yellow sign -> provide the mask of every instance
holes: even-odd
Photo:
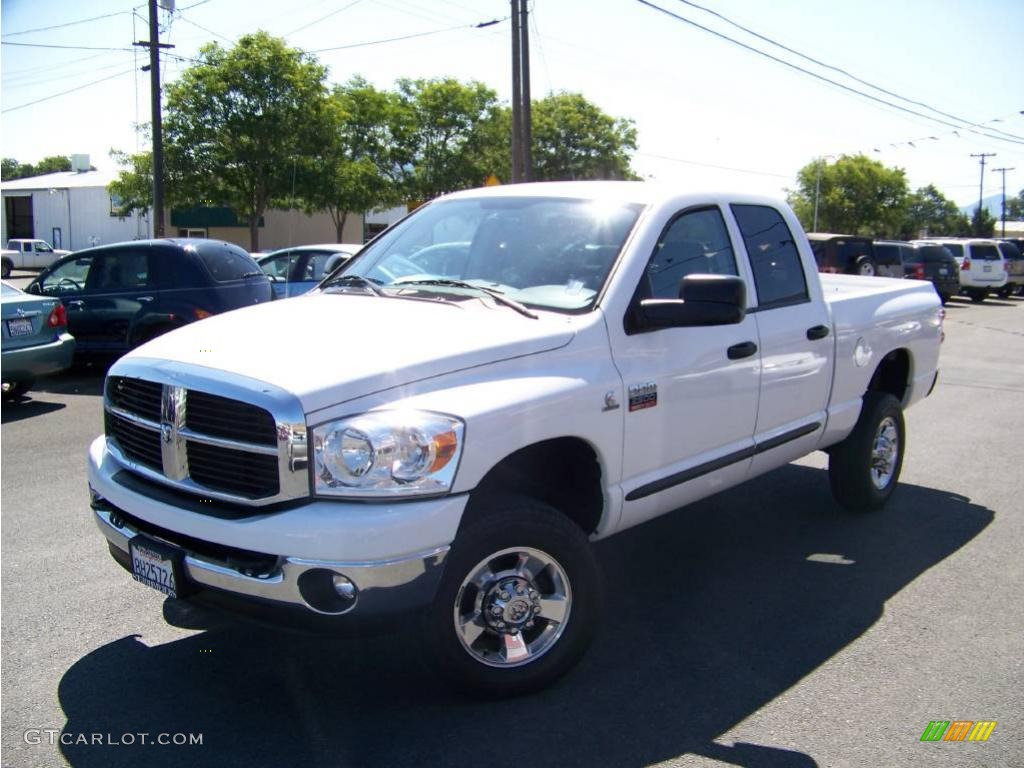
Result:
[[[485,182],[485,186],[494,186],[501,185],[501,181],[496,175],[492,173],[488,177]]]

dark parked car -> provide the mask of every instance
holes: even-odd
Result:
[[[64,307],[59,299],[29,295],[5,282],[0,285],[0,308],[2,315],[2,391],[3,399],[16,399],[31,387],[37,377],[59,372],[71,365],[75,341],[67,331],[67,315]]]
[[[874,242],[874,247],[876,274],[883,277],[900,278],[905,278],[905,262],[914,257],[913,245],[904,241],[891,241],[881,240]]]
[[[1005,238],[998,241],[998,246],[1006,262],[1008,278],[1007,284],[998,290],[998,294],[1004,298],[1024,292],[1024,239]]]
[[[870,276],[878,274],[873,241],[871,238],[840,234],[822,233],[808,233],[808,238],[817,263],[819,272],[828,273],[856,274]]]
[[[936,244],[910,244],[911,254],[904,258],[905,277],[912,279],[931,280],[943,304],[952,296],[960,292],[959,271],[959,264],[947,248]]]
[[[325,275],[350,258],[361,249],[362,245],[352,244],[326,244],[299,246],[282,249],[256,257],[260,267],[270,278],[272,282],[275,298],[286,298],[303,294],[315,287]]]
[[[67,310],[68,326],[77,343],[76,356],[117,356],[150,339],[175,328],[211,315],[269,300],[273,297],[269,279],[243,249],[225,242],[197,239],[158,239],[128,242],[87,249],[63,258],[44,271],[26,289],[30,293],[61,298]]]

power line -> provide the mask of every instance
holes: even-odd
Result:
[[[2,110],[2,114],[18,110],[71,93],[76,92],[84,88],[116,78],[134,72],[136,68],[134,68],[87,83],[82,84],[68,90],[46,96],[39,99]]]
[[[179,12],[174,16],[184,22],[226,42],[233,44],[236,42],[235,39],[227,37],[205,27],[183,16]]]
[[[964,126],[922,113],[859,90],[836,81],[735,39],[692,20],[656,5],[648,0],[636,0],[637,2],[683,23],[690,25],[740,47],[821,81],[832,85],[848,92],[912,115],[954,128],[965,130]],[[972,132],[994,139],[1015,144],[1024,144],[1024,142],[972,129]]]
[[[347,10],[358,4],[361,0],[355,0],[344,7],[335,10],[323,16],[297,28],[285,34],[285,36],[289,36],[295,34],[323,21]]]
[[[7,37],[18,36],[37,32],[53,30],[113,17],[131,12],[127,11],[118,11],[115,12],[76,21],[68,22],[60,24],[8,33],[3,34],[2,37]]]
[[[72,72],[70,73],[60,74],[40,79],[29,80],[12,84],[8,84],[4,87],[10,90],[16,90],[20,88],[33,87],[47,83],[56,81],[67,80],[76,76],[80,76],[81,72]],[[93,74],[111,70],[115,68],[123,67],[124,64],[121,60],[112,64],[96,68],[91,68],[89,72]]]
[[[477,24],[461,25],[418,33],[397,37],[359,43],[349,44],[307,51],[307,53],[321,53],[377,45],[386,43],[395,42],[424,37],[462,29],[472,29],[481,28],[508,20],[508,16],[502,19],[496,19],[486,22],[482,22]]]
[[[791,180],[794,176],[763,171],[725,166],[696,161],[680,158],[644,152],[635,152],[637,156],[649,157],[656,159],[714,169],[730,171],[762,176],[787,179]]]
[[[923,102],[912,99],[884,88],[861,78],[840,67],[834,66],[796,50],[740,24],[717,12],[689,0],[677,0],[685,5],[695,8],[718,18],[736,28],[759,39],[822,67],[839,73],[855,81],[885,94],[914,105],[922,107],[943,116],[960,122],[972,127],[982,128],[983,124],[942,111]],[[1024,139],[1024,136],[1015,135],[995,128],[986,129],[1016,139]]]
[[[85,46],[63,45],[50,44],[22,43],[2,41],[0,45],[7,46],[29,47],[53,49],[86,50],[103,51],[120,51],[131,52],[131,48],[98,47],[94,46]]]

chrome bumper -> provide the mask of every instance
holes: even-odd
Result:
[[[111,546],[129,557],[129,540],[140,534],[185,550],[183,569],[188,580],[198,588],[214,589],[242,598],[276,603],[301,608],[323,616],[336,616],[353,612],[363,616],[379,616],[419,608],[433,600],[443,569],[443,564],[449,550],[446,546],[398,560],[367,562],[333,562],[280,556],[272,572],[265,575],[248,575],[223,563],[195,553],[173,540],[136,529],[121,517],[116,509],[95,501],[93,507],[96,524]],[[333,575],[345,577],[354,587],[348,596],[331,591]]]

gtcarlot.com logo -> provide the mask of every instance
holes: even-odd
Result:
[[[969,741],[977,741],[982,742],[988,740],[995,728],[997,721],[930,721],[919,741],[935,742],[940,741],[952,741],[956,742]]]
[[[63,732],[59,729],[47,728],[35,728],[24,731],[23,736],[24,742],[29,745],[96,746],[126,746],[147,745],[170,746],[201,746],[203,742],[203,734],[185,733],[151,733],[147,732],[127,733],[83,733]]]

